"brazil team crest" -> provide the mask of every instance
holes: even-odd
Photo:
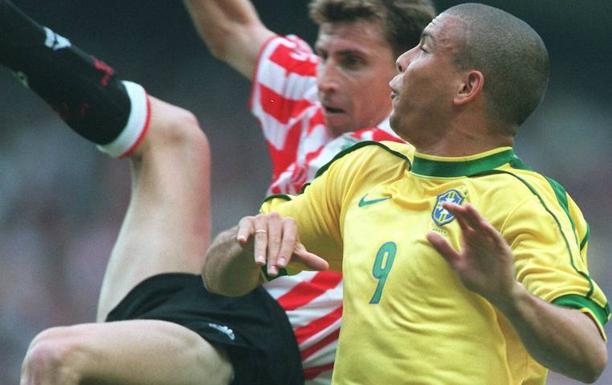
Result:
[[[459,191],[452,189],[437,196],[437,200],[432,213],[432,218],[437,225],[441,226],[446,224],[452,221],[454,217],[451,213],[442,206],[442,204],[447,202],[452,203],[459,205],[463,202],[464,198]]]

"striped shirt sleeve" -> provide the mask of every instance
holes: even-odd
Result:
[[[318,62],[318,58],[312,51],[305,42],[294,36],[286,37],[276,36],[268,41],[262,48],[257,63],[254,76],[249,108],[259,122],[271,153],[274,175],[285,169],[296,160],[300,142],[308,133],[310,127],[307,123],[311,118],[308,113],[314,114],[318,109],[318,102],[316,82],[316,73]]]

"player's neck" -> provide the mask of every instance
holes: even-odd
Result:
[[[416,147],[417,152],[429,155],[448,157],[459,157],[472,155],[482,153],[491,150],[495,148],[513,146],[513,139],[512,135],[503,133],[498,130],[493,130],[483,125],[467,126],[465,125],[448,130],[440,137],[428,144]]]

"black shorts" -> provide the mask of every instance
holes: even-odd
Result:
[[[233,366],[235,376],[232,385],[295,385],[304,383],[300,354],[291,326],[284,311],[272,297],[261,286],[243,297],[226,297],[210,293],[204,287],[200,275],[177,273],[155,275],[145,280],[135,287],[108,315],[106,322],[135,319],[151,319],[172,322],[190,329],[212,344],[222,348],[226,351]]]

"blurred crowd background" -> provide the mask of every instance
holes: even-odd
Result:
[[[21,86],[6,69],[0,68],[0,384],[17,384],[21,361],[31,339],[46,327],[93,321],[103,271],[127,205],[130,183],[128,162],[112,160],[97,152],[94,147],[73,133],[38,97]],[[214,233],[235,224],[242,215],[255,212],[270,180],[270,163],[256,123],[246,108],[250,83],[211,56],[196,35],[181,0],[114,0],[92,1],[66,0],[14,0],[25,12],[115,68],[121,77],[143,84],[151,94],[195,112],[210,140],[213,153],[212,201]],[[543,36],[552,57],[552,76],[547,99],[521,130],[516,152],[534,168],[561,182],[578,202],[591,226],[590,272],[608,294],[612,297],[612,264],[608,261],[612,248],[612,41],[612,2],[603,0],[484,1],[525,19]],[[306,16],[306,1],[254,0],[264,22],[273,30],[281,34],[296,33],[313,43],[317,32]],[[575,383],[557,375],[551,375],[549,385],[567,385]],[[596,384],[612,385],[612,369],[608,369]],[[439,0],[435,2],[439,11],[460,2]]]

